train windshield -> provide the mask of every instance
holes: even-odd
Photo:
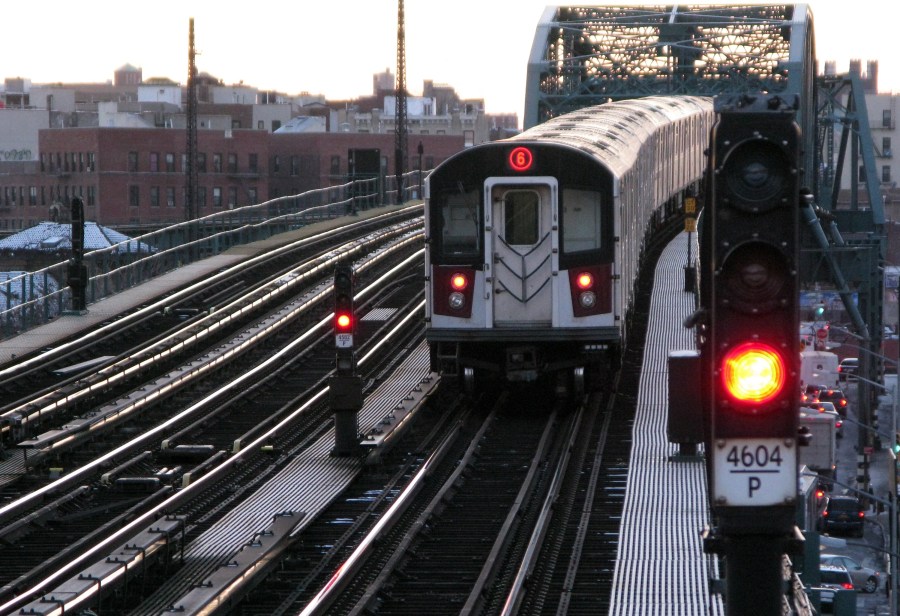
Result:
[[[540,228],[539,209],[540,203],[538,194],[534,191],[509,191],[505,197],[505,232],[504,237],[506,242],[511,245],[532,245],[538,243]]]
[[[562,243],[563,251],[568,254],[596,250],[601,248],[601,210],[597,192],[593,191],[570,189],[563,189],[562,194],[562,228],[563,232]]]
[[[481,255],[482,238],[480,222],[480,196],[477,190],[463,192],[445,195],[444,203],[439,206],[440,218],[440,232],[441,250],[444,255]]]

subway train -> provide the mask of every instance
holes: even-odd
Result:
[[[647,242],[653,233],[682,212],[682,197],[698,189],[707,163],[705,154],[715,116],[711,98],[687,96],[654,96],[595,105],[554,118],[508,139],[473,146],[444,161],[429,175],[425,188],[426,338],[430,346],[432,368],[446,376],[457,376],[468,390],[491,375],[514,382],[555,379],[555,386],[584,390],[586,374],[617,360],[626,341],[626,319],[634,299],[636,279]]]

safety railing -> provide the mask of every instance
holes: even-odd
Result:
[[[224,252],[235,246],[262,240],[319,221],[355,213],[369,208],[420,198],[423,173],[415,171],[404,174],[399,192],[395,176],[357,180],[340,185],[308,191],[297,195],[279,197],[259,204],[226,210],[166,227],[102,249],[86,252],[83,258],[88,270],[86,301],[90,304],[183,266]],[[72,299],[71,288],[67,286],[68,261],[63,261],[36,271],[10,278],[0,283],[0,338],[8,338],[49,321],[70,310]]]

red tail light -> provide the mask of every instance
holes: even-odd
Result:
[[[452,288],[457,291],[461,291],[465,289],[468,285],[468,279],[464,274],[460,273],[456,273],[451,276],[450,283]]]
[[[854,587],[853,587],[852,583],[849,583],[845,582],[841,584],[842,587],[847,590],[853,590]]]
[[[865,512],[862,510],[860,510],[858,514],[859,519],[860,518],[864,518],[865,516]]]
[[[576,283],[579,289],[584,290],[590,289],[594,283],[594,279],[592,275],[588,272],[582,272],[577,275],[576,279]]]

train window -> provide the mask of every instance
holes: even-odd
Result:
[[[564,189],[562,196],[562,227],[563,233],[562,242],[563,250],[567,253],[595,250],[601,247],[601,211],[598,193],[594,191]]]
[[[473,190],[469,192],[448,195],[445,204],[440,208],[441,214],[441,229],[442,251],[445,255],[468,255],[481,253],[481,243],[479,193]]]
[[[533,191],[510,191],[505,194],[504,239],[508,245],[533,245],[537,243],[539,238],[539,195]]]

